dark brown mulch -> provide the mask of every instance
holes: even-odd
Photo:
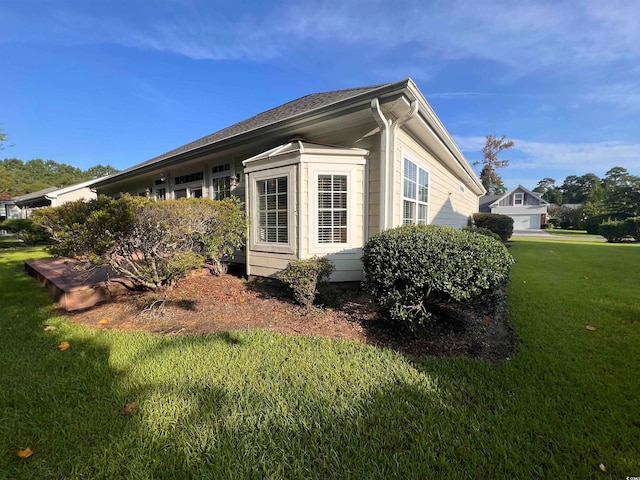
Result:
[[[509,358],[514,352],[515,336],[509,325],[506,313],[493,318],[487,316],[480,318],[468,312],[451,310],[447,323],[430,325],[417,335],[389,324],[357,284],[340,285],[324,295],[334,307],[307,313],[293,303],[285,287],[281,283],[265,280],[247,281],[229,274],[221,276],[199,275],[181,281],[177,287],[162,294],[146,293],[116,297],[112,302],[99,305],[84,311],[64,314],[76,323],[104,329],[141,330],[163,335],[196,335],[214,332],[260,328],[287,335],[321,336],[332,339],[345,339],[401,352],[413,358],[446,357],[469,357],[491,362],[496,362]]]

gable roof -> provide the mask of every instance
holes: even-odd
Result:
[[[63,195],[70,192],[84,188],[90,187],[98,182],[107,178],[106,176],[96,178],[80,183],[61,188],[57,188],[49,193],[45,195],[49,199],[57,198],[59,195]]]
[[[542,197],[538,194],[529,190],[521,185],[516,186],[516,187],[500,197],[492,203],[491,202],[490,207],[497,206],[505,198],[512,194],[517,190],[521,190],[530,195],[538,199],[541,204],[548,204],[548,202],[541,198]]]
[[[371,101],[375,99],[388,102],[402,99],[408,102],[418,100],[420,107],[415,121],[429,127],[440,148],[445,154],[449,167],[463,176],[467,176],[474,191],[478,194],[486,193],[484,188],[469,164],[412,79],[408,78],[398,82],[316,93],[307,95],[266,111],[146,161],[99,180],[94,187],[99,189],[107,184],[113,184],[134,176],[162,168],[167,165],[184,161],[208,153],[246,144],[261,136],[273,135],[280,141],[284,140],[278,134],[298,135],[295,127],[306,123],[336,118],[344,112],[354,109],[371,109]]]
[[[37,199],[44,198],[48,194],[55,191],[60,189],[60,187],[52,186],[54,187],[49,187],[40,190],[15,197],[10,200],[17,204],[24,203]]]
[[[491,206],[495,201],[500,199],[503,195],[486,195],[479,198],[479,213],[491,213]]]
[[[392,86],[396,87],[408,83],[409,78],[395,84],[391,83],[362,87],[315,93],[296,99],[261,113],[182,146],[112,175],[118,176],[138,169],[205,146],[211,145],[282,122],[314,112],[333,105],[360,97],[381,89]]]

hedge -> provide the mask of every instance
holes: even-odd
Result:
[[[625,224],[627,228],[627,234],[633,237],[636,241],[640,241],[640,217],[633,217],[625,219]]]
[[[474,213],[473,216],[475,226],[479,228],[485,228],[498,235],[503,242],[506,242],[511,236],[513,232],[513,226],[514,220],[510,217],[505,215],[489,213]]]
[[[294,297],[298,303],[307,309],[312,308],[317,292],[318,283],[328,280],[335,267],[328,259],[315,256],[309,259],[297,260],[289,262],[288,266],[279,274],[278,278],[293,290]]]
[[[612,243],[620,243],[624,241],[626,237],[630,236],[630,225],[625,221],[607,221],[598,226],[598,234],[606,238],[607,242]]]
[[[502,297],[502,289],[508,280],[513,258],[501,242],[485,235],[444,227],[409,225],[381,232],[370,239],[365,246],[362,259],[365,277],[363,286],[375,301],[380,304],[390,319],[413,328],[435,319],[439,304],[446,302],[474,303],[481,299],[495,308]]]

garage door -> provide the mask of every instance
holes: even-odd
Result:
[[[511,215],[514,220],[514,230],[536,229],[540,229],[540,215]]]

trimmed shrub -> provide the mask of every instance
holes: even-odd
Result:
[[[624,241],[626,237],[630,235],[628,224],[624,221],[606,221],[599,226],[598,230],[598,234],[606,238],[607,242],[612,243],[620,243]]]
[[[494,309],[502,297],[502,290],[508,280],[513,259],[501,242],[485,235],[445,227],[409,225],[379,233],[370,239],[365,246],[362,259],[365,277],[363,286],[375,301],[381,305],[391,319],[413,329],[434,319],[439,304],[450,302],[473,304],[481,299],[491,303],[490,307]]]
[[[541,224],[541,226],[540,228],[544,230],[547,229],[554,229],[554,225],[552,223],[548,222],[548,223]]]
[[[319,283],[328,280],[335,267],[328,259],[315,256],[308,259],[291,261],[286,268],[277,277],[291,289],[297,302],[308,310],[313,306],[313,303],[318,292],[317,287]]]
[[[51,233],[54,243],[49,250],[52,254],[87,260],[87,264],[109,266],[118,273],[132,282],[136,289],[154,290],[172,286],[189,271],[200,267],[207,258],[212,272],[219,273],[223,271],[234,250],[241,247],[244,241],[247,226],[242,204],[236,199],[217,201],[202,198],[194,199],[169,200],[158,202],[144,198],[125,195],[117,200],[102,196],[88,202],[79,201],[40,211],[37,220]]]
[[[640,241],[640,217],[633,217],[625,219],[625,224],[627,228],[627,234],[632,236],[636,241]]]
[[[501,241],[501,240],[500,236],[490,230],[486,228],[476,227],[470,226],[472,227],[463,227],[461,230],[486,236],[493,238],[499,241]]]
[[[587,233],[595,235],[599,234],[599,227],[602,223],[620,220],[624,220],[629,216],[624,214],[603,214],[601,215],[597,215],[591,216],[585,219],[583,223],[584,228],[586,229]]]
[[[511,236],[513,232],[513,226],[514,220],[510,217],[505,215],[488,213],[474,213],[473,215],[475,226],[479,228],[485,228],[498,235],[503,242],[506,242]]]
[[[15,233],[17,238],[28,244],[34,245],[45,242],[49,240],[49,235],[46,230],[36,223],[31,219],[9,219],[0,223],[0,227]]]
[[[549,218],[547,222],[549,224],[553,225],[554,228],[559,228],[560,226],[560,219],[556,218]]]

